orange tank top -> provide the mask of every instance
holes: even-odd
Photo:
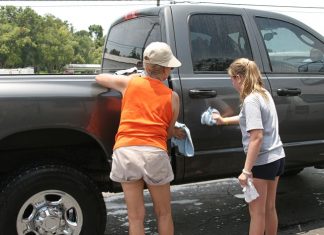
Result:
[[[167,129],[172,118],[172,90],[167,87],[159,80],[148,77],[139,77],[141,76],[132,78],[129,82],[122,100],[122,108],[119,128],[115,140],[114,150],[115,149],[126,146],[154,146],[163,149],[167,151]]]

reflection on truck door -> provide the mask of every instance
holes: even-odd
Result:
[[[257,17],[256,22],[269,59],[269,72],[267,72],[267,76],[271,84],[272,92],[278,112],[281,138],[286,147],[286,154],[294,157],[294,162],[301,164],[305,161],[303,152],[312,151],[311,155],[307,154],[311,158],[316,158],[324,149],[316,148],[319,152],[315,153],[312,147],[315,144],[321,144],[324,138],[324,75],[324,44],[312,35],[301,28],[293,24],[284,21],[268,18]]]

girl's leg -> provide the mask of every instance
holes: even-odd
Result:
[[[174,233],[174,229],[172,217],[171,206],[171,199],[170,184],[168,183],[169,184],[159,185],[147,185],[148,188],[151,195],[154,207],[154,210],[157,217],[158,223],[158,229],[159,235],[173,235]]]
[[[267,180],[259,179],[254,177],[253,182],[255,187],[259,194],[258,198],[249,203],[249,210],[251,219],[250,222],[249,235],[263,235],[265,230],[265,221],[266,209],[267,187]]]
[[[144,220],[145,214],[144,199],[143,192],[144,186],[144,182],[143,180],[139,180],[133,182],[121,183],[124,192],[124,196],[126,203],[128,212],[129,228],[129,234],[132,235],[144,235]]]
[[[274,181],[268,181],[267,191],[268,191],[267,195],[266,208],[266,219],[265,234],[268,235],[275,235],[277,234],[278,224],[278,219],[276,209],[276,199],[277,187],[279,179],[279,177],[276,177]]]

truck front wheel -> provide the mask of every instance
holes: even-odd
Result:
[[[0,229],[1,233],[8,235],[38,235],[47,234],[100,235],[104,234],[106,219],[106,210],[102,195],[97,189],[94,183],[84,174],[72,168],[66,166],[50,165],[44,165],[31,168],[17,175],[3,187],[0,197]]]

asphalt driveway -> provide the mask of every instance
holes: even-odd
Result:
[[[172,186],[172,205],[175,228],[175,235],[213,235],[217,234],[230,235],[242,235],[247,234],[248,228],[249,218],[247,205],[242,198],[242,194],[240,186],[235,178],[224,179],[194,184]],[[277,204],[279,219],[279,235],[297,234],[318,235],[324,235],[324,170],[320,170],[312,168],[307,168],[298,175],[291,177],[283,177],[280,182],[278,190],[278,199]],[[122,193],[115,194],[105,194],[105,198],[108,217],[106,235],[126,235],[128,226],[127,217],[127,212]],[[146,234],[154,235],[157,234],[156,223],[153,213],[153,206],[147,191],[145,191],[145,203],[147,210],[147,214],[145,224]]]

